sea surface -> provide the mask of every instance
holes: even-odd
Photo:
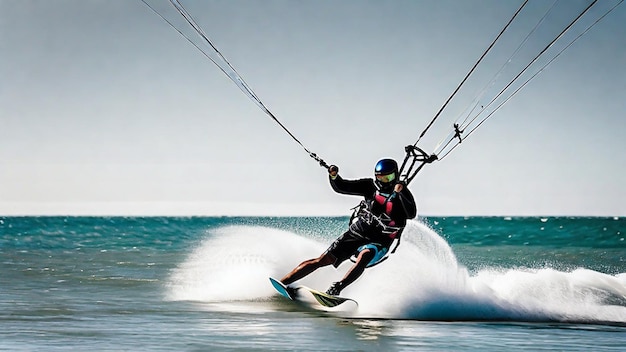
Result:
[[[410,222],[398,250],[383,263],[372,268],[342,294],[358,301],[358,306],[347,303],[334,310],[325,310],[306,299],[297,303],[278,296],[267,279],[271,276],[279,278],[303,260],[317,256],[345,229],[348,219],[337,217],[0,217],[0,350],[5,351],[267,351],[626,351],[626,217],[426,217]],[[322,268],[300,283],[323,290],[345,273],[351,263],[346,263],[337,268]]]

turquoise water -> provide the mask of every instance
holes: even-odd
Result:
[[[326,312],[307,302],[290,302],[275,294],[266,277],[279,277],[303,260],[320,254],[344,228],[348,218],[160,217],[136,218],[112,217],[0,217],[0,351],[58,350],[139,351],[170,350],[296,350],[371,351],[386,350],[491,351],[512,350],[623,351],[626,332],[626,218],[575,218],[429,217],[410,223],[397,252],[384,263],[371,269],[343,294],[359,301],[359,305]],[[303,280],[302,284],[323,290],[347,270],[348,263],[336,268],[324,268]]]

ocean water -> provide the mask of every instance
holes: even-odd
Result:
[[[302,217],[284,218],[262,217],[145,217],[0,217],[0,351],[159,351],[282,350],[289,351],[549,351],[624,351],[626,347],[626,218],[514,217],[427,217],[409,223],[400,247],[385,263],[370,269],[342,294],[358,301],[359,306],[346,304],[335,310],[324,310],[308,301],[293,302],[276,295],[267,277],[280,277],[303,260],[319,255],[346,226],[347,218]],[[336,268],[323,268],[301,281],[304,285],[324,290],[348,269],[349,263]]]

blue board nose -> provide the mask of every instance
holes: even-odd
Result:
[[[294,298],[285,285],[281,282],[275,279],[270,277],[269,279],[274,288],[282,295],[287,298],[291,300],[294,300]]]

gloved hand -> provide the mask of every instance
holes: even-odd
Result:
[[[337,166],[335,165],[331,165],[328,169],[329,175],[334,179],[337,175],[339,170]]]

